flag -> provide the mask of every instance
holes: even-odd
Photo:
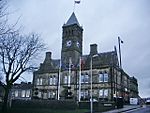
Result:
[[[121,42],[122,43],[123,43],[122,39]]]
[[[122,41],[120,37],[118,37],[119,41],[122,43],[124,43],[123,40]]]
[[[85,64],[85,58],[84,60],[81,56],[81,69],[83,69]]]
[[[77,1],[75,0],[75,4],[80,4],[80,1]]]
[[[71,71],[75,70],[76,68],[74,64],[71,64]]]
[[[76,67],[75,66],[72,62],[71,56],[69,59],[69,67],[71,71],[75,70]]]
[[[69,66],[65,65],[66,64],[61,64],[61,69],[66,70],[68,70]]]

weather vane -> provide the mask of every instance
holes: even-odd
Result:
[[[75,10],[75,6],[76,4],[80,4],[81,0],[74,0],[73,13]]]

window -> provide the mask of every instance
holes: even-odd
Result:
[[[104,73],[104,82],[108,82],[108,73]]]
[[[80,93],[82,98],[83,96],[84,98],[84,92],[82,91]]]
[[[64,78],[64,83],[67,84],[67,81],[68,79],[66,75]]]
[[[101,72],[99,75],[99,82],[103,82],[103,74]]]
[[[99,75],[99,82],[108,82],[108,73],[103,73],[105,74],[101,73]]]
[[[85,83],[88,83],[89,81],[89,75],[86,74],[84,80]]]
[[[89,75],[87,74],[83,75],[81,75],[81,83],[89,83]]]
[[[22,90],[21,95],[21,97],[25,97],[25,90]]]
[[[108,95],[108,89],[104,89],[104,97],[107,97]]]
[[[41,98],[42,96],[42,92],[39,91],[38,93],[38,97]]]
[[[51,92],[49,90],[48,94],[48,98],[51,98]]]
[[[107,97],[108,95],[108,89],[100,89],[99,92],[99,97]]]
[[[48,98],[55,98],[55,94],[56,95],[54,91],[49,91],[48,94]]]
[[[56,96],[55,92],[52,92],[52,98],[55,98],[55,94]]]
[[[40,80],[39,85],[42,85],[43,79],[41,77]]]
[[[30,90],[26,90],[26,97],[30,97]]]
[[[40,85],[39,79],[38,77],[37,82],[37,83],[35,84]]]
[[[49,80],[49,85],[52,85],[52,77],[50,77]]]
[[[99,92],[99,97],[103,97],[103,89],[100,89]]]
[[[15,97],[18,97],[18,90],[15,90]]]
[[[84,75],[81,75],[81,83],[84,83]]]
[[[85,98],[83,99],[88,98],[88,90],[82,90],[80,93],[82,98]]]
[[[57,80],[55,75],[53,78],[53,84],[56,85],[57,84]]]

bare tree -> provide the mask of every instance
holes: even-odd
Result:
[[[7,108],[7,104],[8,96],[9,92],[12,87],[13,83],[17,80],[18,80],[21,75],[22,74],[27,71],[35,69],[34,68],[33,61],[39,53],[40,52],[44,49],[44,44],[40,42],[39,37],[39,36],[33,33],[28,35],[25,35],[23,36],[19,34],[19,31],[14,31],[0,36],[0,60],[3,73],[3,74],[5,77],[5,83],[2,83],[1,81],[1,85],[3,85],[5,92],[4,99],[3,110],[6,110]]]
[[[3,86],[3,87],[5,91],[4,96],[4,100],[3,104],[2,109],[3,112],[7,111],[8,96],[10,91],[12,87],[14,82],[19,79],[24,72],[28,71],[33,70],[35,66],[33,61],[37,58],[38,54],[44,49],[44,44],[39,40],[40,36],[34,33],[33,33],[26,35],[21,35],[19,31],[20,30],[15,30],[13,25],[10,27],[7,22],[8,20],[6,11],[7,7],[6,8],[7,3],[6,0],[0,0],[0,85]],[[3,83],[2,81],[3,78]]]
[[[7,17],[8,13],[6,12],[7,8],[7,4],[6,0],[0,0],[0,35],[2,35],[9,32],[11,29],[8,27],[7,22],[8,21]]]

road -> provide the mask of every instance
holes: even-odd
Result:
[[[150,105],[146,105],[141,108],[128,111],[122,113],[150,113]]]

